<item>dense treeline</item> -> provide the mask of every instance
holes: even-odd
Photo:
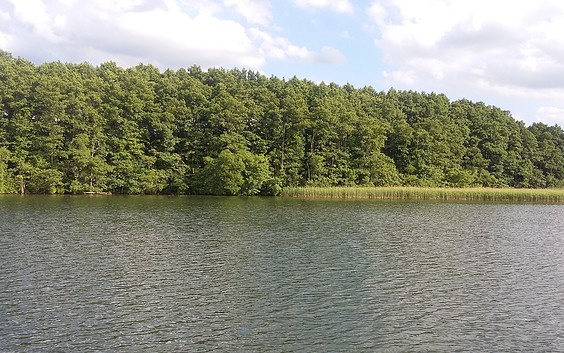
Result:
[[[379,92],[370,87],[356,88],[350,85],[320,84],[295,78],[284,80],[244,70],[211,69],[204,71],[196,66],[185,69],[160,71],[149,64],[124,69],[111,62],[95,67],[89,64],[48,63],[37,66],[26,60],[0,51],[0,193],[74,193],[106,191],[117,193],[175,193],[248,195],[259,194],[277,194],[283,186],[316,185],[320,186],[373,185],[554,187],[564,185],[564,131],[559,127],[537,123],[527,127],[499,108],[464,100],[450,102],[445,95],[392,90]]]

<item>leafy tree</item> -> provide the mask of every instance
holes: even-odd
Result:
[[[558,126],[548,126],[542,123],[534,123],[529,129],[538,142],[538,150],[533,158],[533,162],[536,168],[542,172],[542,177],[538,178],[545,181],[543,186],[550,187],[562,186],[564,177],[564,131]]]
[[[16,181],[13,177],[12,172],[9,168],[8,164],[9,164],[11,158],[11,154],[10,150],[6,147],[0,147],[0,193],[15,193],[17,190],[17,186],[15,182]]]
[[[211,68],[206,71],[197,66],[161,72],[155,66],[142,64],[126,69],[108,61],[95,68],[87,63],[78,64],[48,63],[37,66],[0,50],[0,193],[74,193],[105,191],[121,193],[198,193],[224,195],[277,195],[282,187],[292,185],[407,185],[548,187],[564,186],[564,132],[560,127],[536,123],[529,127],[511,117],[509,112],[485,104],[462,100],[452,102],[443,94],[393,90],[379,92],[370,87],[356,88],[351,85],[319,84],[296,78],[285,80],[242,69]]]
[[[304,127],[306,118],[308,113],[308,107],[306,99],[308,95],[308,82],[298,80],[294,78],[282,86],[282,90],[277,92],[280,103],[280,124],[277,129],[278,133],[274,138],[273,145],[269,155],[274,171],[275,177],[281,180],[283,185],[299,185],[303,180],[302,173],[302,162],[304,158],[304,150],[305,146],[304,137]]]
[[[272,178],[266,157],[261,155],[255,155],[248,151],[241,151],[238,153],[234,153],[227,148],[219,153],[218,158],[207,157],[204,159],[205,165],[199,175],[199,190],[203,193],[217,195],[255,195],[261,193],[265,187],[272,188],[271,182]]]

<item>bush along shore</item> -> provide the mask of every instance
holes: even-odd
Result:
[[[60,193],[264,195],[278,195],[283,188],[288,193],[298,186],[354,186],[485,187],[487,191],[436,189],[330,189],[330,193],[380,198],[452,198],[453,193],[464,199],[474,199],[476,192],[486,199],[508,198],[508,194],[530,195],[531,191],[501,191],[497,188],[564,188],[564,130],[557,125],[551,126],[538,122],[528,126],[514,119],[508,111],[480,102],[465,100],[451,101],[445,94],[395,90],[379,91],[371,87],[317,83],[300,78],[281,79],[242,69],[201,68],[197,66],[163,71],[145,63],[124,69],[111,61],[98,65],[52,62],[38,65],[0,50],[0,193],[43,194]]]
[[[425,187],[287,187],[282,190],[282,197],[304,198],[333,199],[406,200],[462,201],[513,202],[556,203],[564,203],[564,189],[527,189],[505,188],[447,188]]]

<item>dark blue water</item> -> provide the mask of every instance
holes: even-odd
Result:
[[[98,197],[0,196],[0,352],[433,352],[564,352],[564,205],[434,203],[430,202],[306,201],[272,198],[168,197]]]

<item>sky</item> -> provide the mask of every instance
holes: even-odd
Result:
[[[54,61],[73,63],[88,62],[94,66],[111,60],[125,68],[141,63],[156,65],[160,70],[186,68],[193,66],[249,69],[270,76],[289,79],[295,76],[318,83],[351,84],[358,88],[370,85],[380,92],[391,89],[443,93],[452,100],[467,99],[492,105],[511,112],[512,116],[528,125],[537,122],[564,125],[564,2],[560,0],[362,0],[358,1],[344,0],[1,0],[0,5],[0,49],[38,64]]]

